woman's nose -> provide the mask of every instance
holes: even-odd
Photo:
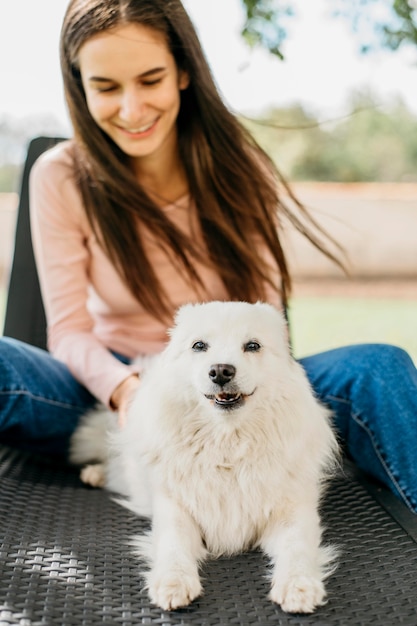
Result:
[[[138,87],[134,86],[123,91],[120,103],[119,114],[120,119],[131,124],[137,121],[140,121],[143,116],[144,103],[143,98],[143,94],[141,94]]]

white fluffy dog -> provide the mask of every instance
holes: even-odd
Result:
[[[102,443],[108,423],[103,414],[89,415],[76,432],[72,441],[72,461],[81,464],[96,459],[107,463],[84,468],[84,482],[100,483],[105,469],[105,486],[128,496],[129,507],[138,514],[152,516],[152,532],[136,540],[141,555],[146,557],[150,567],[146,577],[151,602],[167,610],[185,606],[202,593],[198,565],[208,556],[229,555],[259,546],[272,560],[270,598],[288,612],[309,613],[325,601],[323,581],[332,569],[334,550],[320,545],[322,533],[318,509],[324,482],[335,464],[337,443],[329,423],[329,412],[315,399],[302,367],[290,356],[285,319],[271,305],[234,302],[212,302],[199,305],[186,305],[180,309],[167,347],[143,376],[140,388],[131,406],[126,426],[114,436],[110,456]]]

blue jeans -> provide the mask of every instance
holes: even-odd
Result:
[[[384,484],[407,505],[410,510],[417,513],[417,369],[408,354],[397,347],[381,344],[363,344],[350,346],[329,351],[300,360],[317,395],[333,411],[335,427],[347,453],[360,468]]]
[[[412,511],[417,512],[417,371],[410,357],[401,349],[387,345],[372,344],[344,347],[304,358],[300,360],[318,397],[333,410],[336,429],[347,453],[360,468],[383,483],[405,502]],[[8,338],[0,338],[0,442],[43,453],[66,454],[69,438],[82,414],[95,405],[95,398],[73,378],[66,366],[53,358],[49,353]]]

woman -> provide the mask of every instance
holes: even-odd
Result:
[[[49,354],[5,337],[0,343],[0,428],[2,441],[49,452],[63,452],[80,415],[99,400],[118,412],[122,424],[131,395],[140,383],[140,367],[131,363],[133,356],[145,358],[162,350],[175,309],[185,302],[217,299],[266,300],[279,307],[286,307],[291,282],[280,238],[287,220],[329,256],[318,229],[295,199],[269,160],[224,105],[215,86],[192,25],[179,0],[71,0],[66,14],[61,35],[61,62],[66,96],[75,136],[43,156],[34,167],[31,182],[32,233],[48,322]],[[396,347],[375,345],[347,347],[301,360],[318,396],[334,410],[336,427],[349,452],[358,465],[382,481],[417,513],[417,372],[410,358]],[[292,211],[281,197],[285,194],[296,208]]]

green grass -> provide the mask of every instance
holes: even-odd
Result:
[[[291,302],[290,313],[291,332],[295,357],[302,357],[328,349],[345,345],[363,343],[390,343],[406,349],[417,365],[417,300],[374,299],[327,297],[296,297]]]

